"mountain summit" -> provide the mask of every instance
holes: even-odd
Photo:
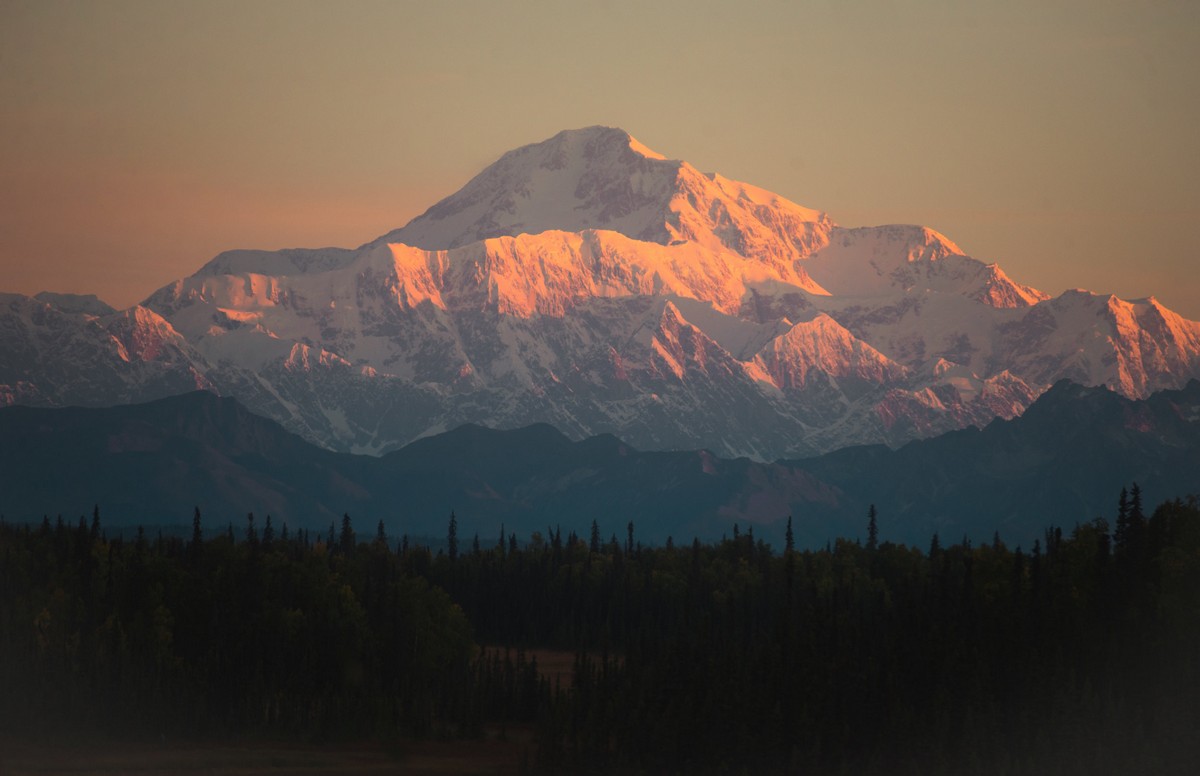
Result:
[[[636,239],[666,244],[672,238],[664,224],[683,162],[669,160],[641,145],[623,130],[601,127],[577,130],[564,131],[547,140],[510,151],[467,183],[462,189],[438,203],[404,227],[382,237],[379,241],[404,244],[428,250],[445,250],[491,238],[556,230],[577,232],[589,229],[608,229]]]
[[[545,421],[574,438],[610,432],[643,449],[707,447],[721,454],[769,459],[873,442],[892,444],[1019,414],[1044,390],[1063,377],[1138,397],[1200,377],[1200,327],[1150,300],[1129,301],[1072,291],[1053,299],[968,256],[948,237],[922,226],[840,227],[827,215],[764,190],[654,153],[622,130],[591,126],[511,151],[410,223],[360,247],[226,252],[126,313],[91,310],[48,298],[9,297],[0,310],[0,396],[9,403],[108,403],[147,399],[199,385],[232,396],[311,440],[333,449],[380,453],[467,422],[510,428]]]
[[[832,225],[828,217],[753,186],[702,173],[684,161],[670,160],[644,146],[623,130],[599,127],[561,132],[548,140],[509,152],[453,194],[401,229],[380,239],[429,250],[447,250],[490,238],[557,231],[608,230],[639,241],[668,245],[689,242],[710,248],[732,250],[747,258],[793,260],[812,250],[814,236]]]

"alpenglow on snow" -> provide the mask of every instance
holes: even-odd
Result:
[[[644,450],[708,448],[719,455],[770,459],[819,453],[853,444],[905,441],[1021,413],[1040,393],[1062,377],[1138,397],[1200,377],[1200,327],[1150,299],[1129,301],[1072,290],[1054,298],[1010,279],[998,266],[974,260],[936,230],[918,226],[841,227],[829,216],[767,191],[657,155],[620,129],[591,126],[511,151],[406,226],[356,248],[229,251],[128,310],[7,294],[0,316],[0,402],[45,405],[128,403],[203,388],[229,395],[314,442],[336,450],[378,453],[470,421],[503,429],[547,421],[574,439],[609,432]]]

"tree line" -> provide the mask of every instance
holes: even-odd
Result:
[[[820,550],[796,550],[789,537],[780,550],[736,526],[721,542],[642,546],[631,521],[606,539],[596,523],[582,536],[552,526],[521,541],[501,527],[491,540],[460,538],[454,514],[438,550],[406,537],[392,542],[381,523],[368,538],[357,535],[349,516],[321,536],[255,522],[206,537],[197,511],[191,537],[107,537],[98,510],[89,521],[0,526],[0,671],[5,725],[40,725],[49,720],[84,728],[310,738],[474,737],[498,726],[527,725],[537,731],[529,766],[542,771],[874,773],[1059,773],[1186,772],[1200,752],[1192,730],[1200,717],[1200,507],[1195,500],[1165,502],[1147,517],[1137,487],[1119,497],[1113,519],[1049,530],[1029,548],[932,538],[927,550],[878,540],[886,508],[865,515],[867,541],[839,540]],[[539,672],[533,649],[561,649],[575,656],[569,682]]]

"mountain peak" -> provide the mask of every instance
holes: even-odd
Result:
[[[96,316],[109,315],[117,310],[93,294],[55,293],[57,292],[42,291],[33,297],[41,302],[52,305],[62,311],[69,313],[79,313]]]
[[[640,242],[669,246],[691,243],[715,254],[750,260],[764,278],[776,276],[814,293],[826,293],[794,263],[826,243],[833,222],[823,213],[799,206],[774,193],[715,174],[702,173],[685,162],[667,159],[643,145],[622,129],[597,126],[561,132],[546,140],[510,151],[458,190],[406,225],[376,240],[371,246],[399,243],[429,251],[449,250],[490,239],[551,232],[615,232]]]
[[[633,238],[665,243],[669,239],[663,225],[666,206],[674,192],[680,161],[671,161],[645,147],[624,130],[599,126],[563,131],[546,140],[509,151],[467,183],[462,189],[441,201],[402,228],[381,237],[376,243],[402,243],[427,250],[445,250],[496,237],[535,234],[554,229],[575,232],[591,229],[617,230]]]
[[[638,155],[651,160],[667,161],[666,157],[644,145],[625,130],[619,128],[600,125],[594,125],[578,129],[563,130],[548,140],[523,147],[517,151],[547,146],[559,149],[582,148],[588,153],[594,153],[607,149],[618,149],[627,148]]]

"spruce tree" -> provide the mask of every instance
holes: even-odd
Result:
[[[192,545],[198,549],[202,543],[202,535],[201,512],[197,505],[194,509],[192,528],[193,526],[192,537]]]
[[[1117,552],[1123,552],[1127,547],[1129,536],[1129,509],[1128,492],[1126,488],[1122,487],[1119,498],[1118,509],[1114,538]]]
[[[1141,556],[1145,548],[1144,538],[1146,533],[1147,521],[1143,511],[1141,487],[1135,482],[1131,485],[1129,501],[1129,512],[1126,531],[1126,548],[1131,556],[1136,558]]]
[[[343,553],[349,554],[354,550],[355,544],[355,534],[352,528],[351,518],[348,513],[344,513],[342,521],[342,527],[340,539],[340,548]]]
[[[452,510],[449,520],[447,532],[447,555],[451,561],[456,561],[458,556],[457,521],[454,511]]]
[[[868,538],[867,547],[868,551],[874,552],[878,546],[878,537],[877,514],[875,505],[871,503],[868,514],[869,518],[868,523]]]

